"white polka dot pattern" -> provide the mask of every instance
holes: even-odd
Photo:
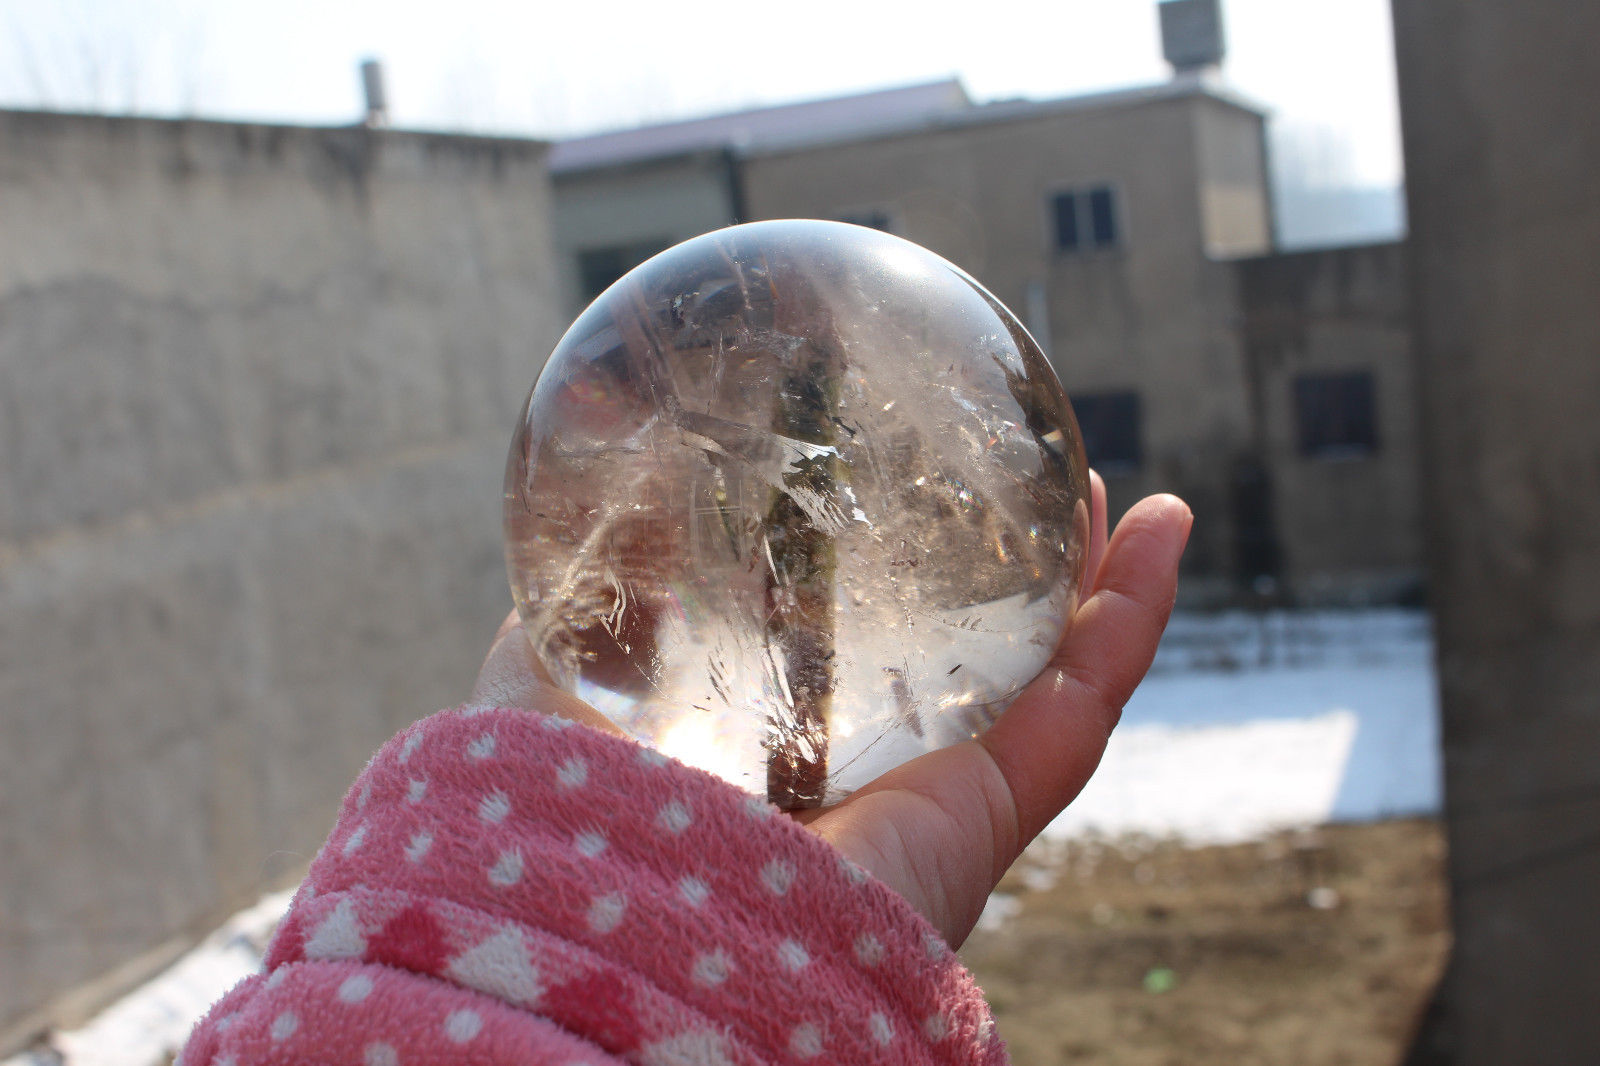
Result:
[[[372,980],[366,974],[356,974],[343,982],[339,987],[338,996],[341,1002],[348,1004],[361,1003],[371,992],[373,987]]]
[[[299,1019],[293,1011],[284,1011],[277,1016],[272,1023],[270,1032],[272,1040],[280,1042],[289,1038],[299,1027]]]
[[[399,1062],[398,1054],[392,1045],[381,1042],[373,1042],[365,1047],[363,1054],[364,1066],[398,1066]]]
[[[696,960],[693,969],[693,978],[698,984],[709,987],[719,985],[728,979],[731,967],[726,953],[719,949],[712,952],[700,955]]]
[[[607,934],[613,931],[621,922],[626,910],[626,896],[619,891],[594,898],[587,912],[587,922],[590,929],[597,933]]]
[[[807,966],[811,958],[802,945],[792,939],[787,939],[779,944],[777,951],[778,960],[783,967],[791,972],[797,972]]]
[[[803,1022],[793,1028],[788,1045],[790,1051],[793,1056],[802,1060],[814,1058],[822,1053],[823,1043],[820,1027],[811,1022]]]
[[[483,822],[497,824],[503,821],[509,814],[511,810],[511,802],[504,792],[496,791],[484,796],[478,807],[478,816]]]
[[[522,878],[524,861],[520,852],[513,850],[501,852],[495,864],[488,872],[489,881],[497,886],[504,887],[516,884]]]
[[[422,744],[424,735],[422,727],[418,725],[406,736],[399,753],[398,760],[401,764],[408,762]]]
[[[763,868],[761,874],[763,882],[769,891],[775,895],[782,896],[787,894],[793,882],[795,874],[793,865],[783,860],[775,859],[767,863]]]
[[[692,816],[686,806],[680,800],[672,800],[661,806],[656,819],[656,824],[665,831],[675,834],[681,833],[693,824]]]
[[[678,885],[679,896],[692,907],[701,907],[710,894],[709,888],[702,879],[692,876],[685,876],[679,880]]]
[[[358,827],[348,838],[343,846],[343,854],[348,857],[360,848],[366,837],[367,827],[363,825]]]
[[[249,1047],[274,1045],[283,1059],[432,1064],[464,1055],[487,1064],[537,1061],[612,1066],[622,1061],[581,1037],[591,1033],[641,1066],[749,1066],[783,1062],[998,1066],[1006,1060],[980,996],[948,947],[900,899],[763,801],[618,738],[528,715],[478,707],[478,714],[442,713],[404,732],[364,770],[269,952],[268,971],[239,1002],[196,1031],[190,1066],[214,1066]],[[561,1053],[528,1050],[577,1039]],[[243,1007],[247,1025],[224,1022]]]
[[[464,1044],[476,1037],[482,1028],[482,1019],[476,1011],[469,1009],[461,1009],[452,1012],[447,1018],[444,1024],[448,1039],[457,1044]]]
[[[588,775],[587,763],[580,759],[571,759],[562,765],[557,775],[558,780],[562,787],[570,789],[582,787],[586,782]]]

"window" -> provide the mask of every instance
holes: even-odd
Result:
[[[1301,375],[1294,380],[1294,395],[1300,453],[1307,457],[1330,458],[1356,457],[1373,453],[1378,445],[1375,406],[1375,384],[1371,372],[1348,372],[1335,374]]]
[[[1077,251],[1080,244],[1080,237],[1078,203],[1078,194],[1069,192],[1057,194],[1054,199],[1055,246],[1058,251]]]
[[[577,256],[579,280],[583,301],[589,301],[596,297],[635,266],[668,247],[672,242],[665,237],[580,251]]]
[[[1073,394],[1072,403],[1090,464],[1104,475],[1135,472],[1142,465],[1142,437],[1140,396],[1133,391],[1092,394]]]
[[[1109,185],[1056,193],[1051,201],[1056,251],[1062,252],[1080,252],[1115,247],[1118,242],[1118,215],[1114,191]]]
[[[892,233],[891,213],[885,208],[871,208],[857,211],[844,213],[839,217],[839,221]]]
[[[1090,221],[1090,236],[1095,247],[1107,247],[1116,244],[1116,233],[1114,204],[1112,190],[1108,187],[1098,187],[1090,190],[1087,195]]]

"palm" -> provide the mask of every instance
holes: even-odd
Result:
[[[1147,670],[1174,602],[1178,560],[1191,522],[1187,507],[1173,497],[1151,497],[1130,511],[1107,544],[1103,484],[1094,479],[1096,520],[1085,598],[1052,660],[987,733],[976,740],[930,753],[885,774],[837,806],[803,816],[809,828],[906,897],[955,946],[971,931],[990,891],[1026,844],[1078,794],[1095,770],[1123,706]]]
[[[986,734],[975,740],[929,753],[888,772],[836,806],[795,816],[846,856],[902,894],[953,945],[959,946],[973,927],[990,891],[1027,843],[1078,794],[1096,768],[1122,707],[1148,668],[1174,602],[1178,562],[1191,520],[1187,506],[1172,496],[1148,498],[1130,510],[1107,542],[1103,483],[1094,476],[1094,526],[1084,598],[1052,660]],[[513,614],[501,631],[471,697],[475,703],[530,707],[615,730],[597,711],[547,684],[531,665]]]

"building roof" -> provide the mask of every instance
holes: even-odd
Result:
[[[746,155],[759,155],[895,135],[1041,117],[1077,110],[1118,107],[1200,96],[1264,117],[1267,110],[1205,75],[1181,73],[1167,82],[1046,100],[1016,99],[975,105],[956,78],[884,90],[639,127],[556,142],[548,158],[551,172],[559,174],[639,163],[709,151],[731,151]]]
[[[753,109],[695,119],[646,126],[561,141],[555,145],[548,160],[552,172],[557,173],[620,165],[699,151],[729,149],[747,151],[793,144],[799,140],[844,139],[915,126],[936,116],[970,109],[974,106],[958,79],[950,79],[827,99]]]
[[[891,129],[833,132],[817,130],[746,150],[745,155],[767,155],[895,135],[907,135],[1048,117],[1078,111],[1105,110],[1173,100],[1203,98],[1265,119],[1268,109],[1204,75],[1181,74],[1166,82],[1044,100],[1014,99],[996,101],[959,110],[921,116]]]

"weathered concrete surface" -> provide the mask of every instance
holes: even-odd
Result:
[[[585,292],[577,268],[578,257],[585,252],[608,247],[663,248],[738,222],[737,179],[728,152],[709,150],[630,164],[553,175],[552,189],[552,229],[563,309],[575,318],[598,293]]]
[[[1404,599],[1417,595],[1422,575],[1422,524],[1417,405],[1404,245],[1391,243],[1267,256],[1239,261],[1241,325],[1258,439],[1270,478],[1274,526],[1281,552],[1282,577],[1300,602]],[[1364,372],[1374,379],[1377,447],[1372,452],[1333,456],[1306,456],[1299,449],[1293,388],[1299,375]]]
[[[515,410],[557,334],[543,145],[359,130],[317,130],[0,113],[0,763],[0,1046],[15,1041],[63,991],[175,938],[191,935],[301,868],[327,830],[338,795],[374,747],[404,722],[459,699],[508,601],[499,548],[500,473]]]
[[[1600,1061],[1595,999],[1600,980],[1600,689],[1600,317],[1600,126],[1593,117],[1600,81],[1592,43],[1600,37],[1600,6],[1556,0],[1396,0],[1394,6],[1411,218],[1432,579],[1437,614],[1456,949],[1435,1016],[1414,1056],[1416,1062],[1469,1064],[1588,1063]]]

